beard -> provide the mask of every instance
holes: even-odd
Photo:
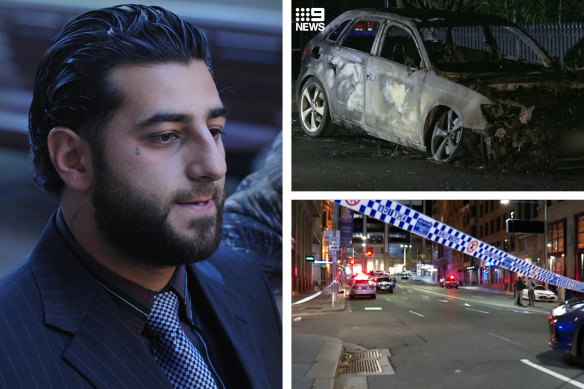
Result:
[[[166,204],[161,204],[151,197],[138,192],[112,171],[101,157],[97,157],[101,160],[95,162],[95,182],[92,199],[97,227],[106,243],[125,261],[137,266],[155,268],[176,266],[201,261],[212,255],[217,249],[221,240],[222,217],[225,192],[214,183],[204,184],[194,183],[192,189],[175,192]],[[187,225],[189,233],[181,233],[172,226],[169,220],[169,215],[173,206],[188,199],[211,195],[216,208],[216,214],[194,219]]]

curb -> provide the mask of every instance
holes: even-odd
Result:
[[[299,379],[292,379],[292,388],[329,389],[334,389],[337,376],[338,366],[344,351],[344,347],[343,342],[339,339],[325,336],[305,334],[293,334],[292,339],[292,361],[293,377],[303,377]]]

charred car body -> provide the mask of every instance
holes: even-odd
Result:
[[[332,123],[364,131],[370,135],[422,151],[429,151],[436,161],[448,162],[463,149],[479,154],[487,161],[510,162],[515,165],[525,163],[549,166],[553,161],[584,156],[584,79],[580,73],[564,69],[516,25],[499,17],[409,9],[389,10],[355,10],[342,13],[304,47],[300,74],[297,81],[296,99],[304,132],[312,137],[330,133]]]

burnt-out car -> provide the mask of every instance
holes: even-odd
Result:
[[[330,135],[337,124],[415,149],[430,153],[436,161],[449,162],[463,150],[470,155],[481,155],[485,161],[504,162],[517,167],[526,164],[549,166],[584,156],[584,79],[582,73],[560,67],[559,63],[516,25],[499,17],[414,9],[349,10],[335,19],[307,44],[302,53],[301,69],[296,85],[296,99],[303,131],[310,136]]]

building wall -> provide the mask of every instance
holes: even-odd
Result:
[[[315,253],[315,246],[321,251],[322,234],[321,217],[321,201],[309,200],[302,200],[300,201],[292,201],[292,236],[296,242],[295,247],[292,253],[292,290],[293,294],[305,293],[312,290],[314,276],[313,273],[313,264],[306,261],[306,256],[315,255],[320,256],[320,253]]]

